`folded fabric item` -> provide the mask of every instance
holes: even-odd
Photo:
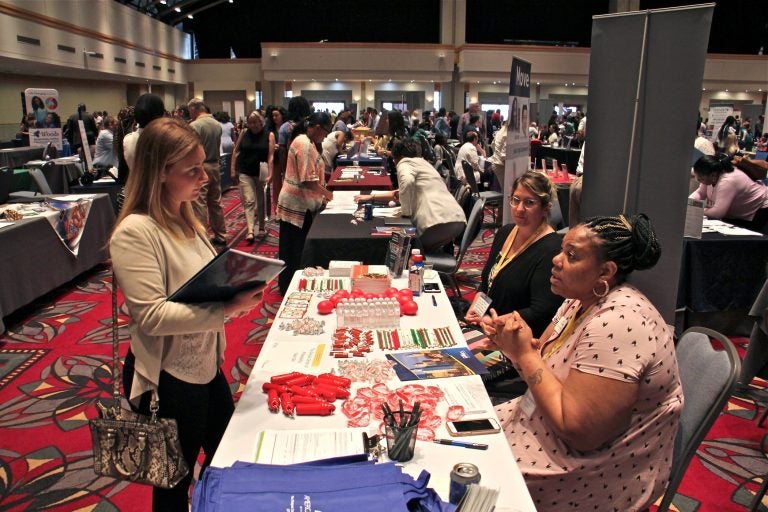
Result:
[[[243,512],[257,510],[293,510],[297,512],[332,511],[347,511],[356,505],[368,512],[414,511],[419,512],[455,512],[456,506],[441,501],[433,489],[427,487],[430,475],[424,470],[416,480],[393,463],[378,463],[345,458],[339,458],[309,463],[283,466],[238,462],[228,468],[207,468],[202,478],[195,486],[192,509],[198,512]]]

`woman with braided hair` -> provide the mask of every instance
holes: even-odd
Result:
[[[497,407],[505,433],[537,507],[551,511],[577,507],[582,510],[642,510],[663,494],[668,480],[675,438],[683,402],[672,334],[660,314],[642,293],[624,280],[632,271],[650,268],[658,261],[661,250],[648,217],[641,215],[592,218],[568,231],[552,264],[551,292],[567,298],[538,341],[517,312],[487,320],[484,324],[486,332],[528,383],[526,395]]]

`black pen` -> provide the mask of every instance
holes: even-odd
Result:
[[[469,442],[465,442],[447,439],[434,439],[433,442],[437,444],[456,446],[480,450],[484,450],[488,449],[488,445],[486,444]]]
[[[436,308],[437,304],[436,298],[433,294],[432,296],[432,300],[433,306],[435,306]]]

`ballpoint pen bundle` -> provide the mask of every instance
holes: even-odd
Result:
[[[393,412],[388,403],[384,402],[381,406],[384,413],[385,433],[387,441],[388,456],[391,460],[401,462],[409,461],[413,458],[415,445],[419,423],[421,416],[421,405],[419,401],[416,401],[412,411],[404,411],[402,399],[399,403],[399,409]]]

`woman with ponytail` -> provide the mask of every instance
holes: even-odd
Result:
[[[559,252],[553,259],[551,292],[566,299],[541,337],[534,340],[530,328],[517,312],[484,321],[485,331],[528,383],[528,391],[522,397],[497,406],[497,412],[530,492],[538,509],[555,510],[578,508],[585,510],[645,510],[664,492],[669,475],[683,397],[677,366],[673,337],[663,318],[640,290],[624,282],[631,271],[652,268],[662,253],[649,219],[643,215],[619,217],[594,217],[568,231]]]
[[[706,201],[704,213],[708,218],[723,219],[746,228],[760,231],[764,230],[768,221],[768,188],[760,181],[756,181],[739,169],[734,168],[728,155],[723,153],[718,153],[714,156],[704,155],[694,165],[695,176],[700,185],[689,197],[695,199]]]
[[[325,187],[325,166],[318,146],[332,129],[331,117],[326,112],[315,112],[306,119],[293,127],[289,149],[286,156],[286,167],[285,176],[278,199],[276,216],[280,223],[279,240],[279,257],[286,263],[286,267],[278,279],[281,296],[285,294],[295,271],[300,268],[301,258],[305,241],[314,217],[324,208],[327,202],[333,199],[333,193]]]

